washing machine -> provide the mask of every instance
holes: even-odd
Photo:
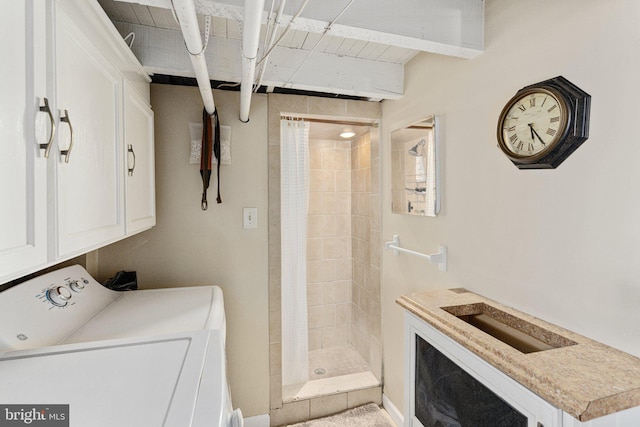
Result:
[[[243,423],[241,411],[232,407],[226,368],[226,323],[222,290],[216,286],[187,287],[117,292],[106,288],[93,279],[82,267],[76,265],[51,272],[15,286],[0,293],[0,407],[0,416],[26,416],[48,405],[63,409],[63,425],[75,427],[161,427],[241,427]]]

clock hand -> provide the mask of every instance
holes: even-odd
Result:
[[[535,135],[543,146],[546,146],[545,142],[542,139],[539,135],[535,130],[533,127],[533,124],[529,123],[531,124],[528,124],[531,130],[532,135]],[[533,140],[533,137],[532,138]]]

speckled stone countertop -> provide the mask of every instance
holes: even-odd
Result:
[[[586,421],[640,405],[640,359],[636,357],[516,310],[463,289],[447,289],[402,295],[396,302],[404,308],[480,357],[493,366],[555,406],[581,421]],[[557,348],[525,354],[455,316],[464,314],[465,307],[479,304],[503,311],[501,321]]]

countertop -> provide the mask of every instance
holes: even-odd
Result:
[[[640,358],[631,355],[463,289],[457,288],[402,295],[396,302],[401,306],[455,341],[536,394],[580,421],[586,421],[640,405]],[[485,304],[503,311],[502,321],[513,327],[552,344],[555,348],[525,354],[469,324],[457,316],[465,313],[455,311],[469,304]],[[450,307],[446,312],[442,307]]]

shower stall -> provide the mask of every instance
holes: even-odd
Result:
[[[354,121],[290,115],[280,119],[279,169],[270,169],[271,178],[278,174],[280,185],[279,205],[272,204],[272,211],[279,210],[279,224],[271,223],[272,231],[280,230],[280,259],[279,286],[272,282],[271,298],[280,300],[280,320],[276,311],[272,312],[271,331],[272,412],[286,410],[287,405],[344,394],[347,408],[363,400],[380,401],[382,365],[380,290],[380,199],[379,132],[375,121]],[[339,136],[340,131],[349,126],[355,135],[345,138]],[[347,404],[347,393],[361,393]]]

